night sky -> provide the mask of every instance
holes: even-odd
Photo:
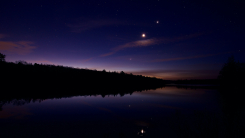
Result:
[[[1,1],[0,8],[0,52],[6,55],[6,61],[11,62],[22,60],[31,63],[38,63],[68,66],[78,68],[84,68],[111,71],[123,71],[127,73],[139,74],[172,80],[177,79],[212,79],[217,78],[219,72],[223,65],[227,60],[229,56],[234,55],[235,59],[245,63],[245,2],[241,0],[220,1],[200,0],[135,0],[84,0],[78,1],[66,0],[40,0],[36,1],[32,0],[18,0],[14,1],[10,0]]]

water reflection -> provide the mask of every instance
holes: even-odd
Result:
[[[159,89],[131,93],[127,93],[122,97],[119,95],[112,95],[80,96],[76,96],[68,98],[55,97],[49,98],[34,98],[18,99],[1,101],[2,109],[0,112],[0,129],[3,136],[14,137],[15,134],[24,137],[45,137],[49,136],[60,137],[133,137],[139,136],[150,137],[185,137],[191,136],[195,137],[214,136],[221,137],[225,135],[226,125],[223,118],[225,118],[221,111],[221,107],[217,95],[217,90],[213,89],[181,89],[174,87],[164,87]],[[16,134],[10,133],[14,130]],[[41,135],[36,136],[37,132]]]
[[[5,119],[9,118],[18,119],[24,119],[28,116],[33,114],[29,111],[29,109],[27,108],[22,106],[20,107],[8,105],[4,108],[6,109],[0,112],[0,119]]]
[[[137,133],[138,135],[143,136],[144,133],[147,133],[142,129],[141,128],[140,132]]]

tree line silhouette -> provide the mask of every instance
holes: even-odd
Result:
[[[47,94],[52,97],[52,95],[55,96],[64,95],[62,96],[71,95],[82,95],[107,94],[111,94],[127,92],[140,91],[155,88],[161,87],[165,85],[165,81],[161,79],[139,75],[127,74],[122,71],[120,73],[114,72],[99,71],[86,69],[81,69],[70,67],[63,66],[59,65],[52,65],[36,64],[28,63],[24,61],[9,62],[5,62],[5,55],[1,54],[0,57],[1,81],[2,79],[1,89],[6,91],[1,92],[1,98],[13,97],[40,96]]]

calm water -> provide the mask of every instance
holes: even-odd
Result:
[[[142,137],[180,137],[184,134],[189,133],[196,135],[200,134],[199,126],[212,128],[214,122],[221,113],[220,105],[218,102],[217,91],[210,89],[179,89],[175,87],[165,87],[165,88],[140,92],[134,92],[132,95],[128,94],[123,96],[107,96],[103,98],[102,96],[81,96],[68,98],[54,99],[48,99],[38,102],[25,103],[24,101],[16,101],[2,106],[2,111],[0,111],[0,134],[5,137]],[[16,103],[21,104],[17,106]]]

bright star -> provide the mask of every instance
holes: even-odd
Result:
[[[145,37],[145,34],[142,34],[142,37]]]

